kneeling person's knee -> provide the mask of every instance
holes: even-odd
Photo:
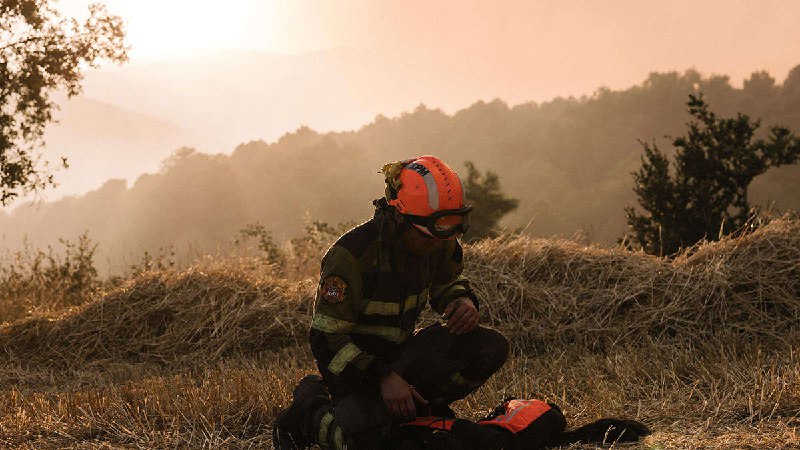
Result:
[[[502,334],[495,330],[489,328],[481,327],[474,331],[475,336],[471,338],[468,360],[464,375],[474,379],[485,380],[500,369],[508,358],[509,350],[509,342]]]

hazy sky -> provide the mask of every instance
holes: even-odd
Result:
[[[121,68],[103,67],[86,75],[84,96],[133,114],[102,112],[97,121],[80,114],[64,118],[55,139],[48,141],[47,156],[54,161],[60,154],[70,157],[70,170],[56,176],[62,186],[50,192],[50,199],[95,189],[111,176],[134,180],[143,170],[152,171],[179,145],[190,145],[207,152],[230,152],[240,143],[261,138],[270,142],[304,124],[320,132],[358,129],[380,113],[392,117],[423,104],[452,114],[480,100],[502,99],[509,104],[549,101],[555,97],[590,95],[602,86],[622,90],[642,83],[652,71],[683,71],[693,67],[704,75],[727,74],[736,87],[755,70],[766,70],[781,83],[790,69],[800,63],[800,0],[651,1],[643,0],[572,1],[468,0],[461,1],[315,0],[100,0],[126,21],[132,61]],[[67,15],[83,17],[91,0],[62,0],[57,3]],[[238,50],[254,50],[284,55],[257,54]],[[171,133],[173,129],[188,131],[191,135]],[[97,111],[108,111],[110,107],[95,105]]]
[[[511,102],[549,99],[556,95],[581,95],[603,85],[619,89],[642,81],[650,71],[695,68],[706,74],[728,73],[736,86],[755,69],[766,69],[781,82],[791,68],[800,62],[800,1],[760,1],[655,1],[635,0],[613,1],[444,1],[440,0],[410,1],[352,0],[322,1],[294,0],[230,0],[226,2],[187,0],[105,0],[110,10],[126,18],[134,61],[190,50],[244,48],[286,53],[308,52],[338,46],[349,46],[390,52],[415,60],[429,61],[432,70],[455,76],[461,71],[470,71],[498,87],[497,96]],[[78,15],[91,0],[61,0],[63,10]]]

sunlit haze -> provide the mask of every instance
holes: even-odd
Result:
[[[731,85],[739,87],[754,71],[767,70],[779,85],[792,67],[800,63],[800,1],[518,1],[402,1],[354,0],[321,1],[233,0],[222,2],[178,0],[105,0],[108,10],[125,20],[132,60],[121,67],[107,66],[86,73],[83,97],[63,106],[59,125],[50,128],[46,157],[69,156],[71,169],[56,176],[61,186],[45,193],[48,199],[87,192],[113,176],[135,180],[141,173],[157,171],[161,161],[181,145],[192,146],[203,152],[229,153],[240,143],[262,139],[270,143],[303,125],[320,132],[358,129],[380,115],[395,117],[422,104],[452,114],[479,101],[500,99],[510,105],[590,95],[602,87],[618,90],[641,84],[651,72],[684,71],[692,67],[704,75],[729,75]],[[83,17],[91,0],[61,0],[58,4],[66,15]]]
[[[162,1],[146,0],[133,1],[123,0],[103,1],[112,13],[119,15],[124,19],[134,61],[156,56],[173,55],[183,52],[227,48],[250,48],[260,46],[253,39],[259,28],[259,20],[263,28],[271,16],[263,13],[262,2],[247,0],[233,0],[226,3],[224,8],[220,8],[220,4],[215,2],[179,0]],[[61,2],[63,12],[72,16],[81,16],[92,1],[74,0],[65,0]]]
[[[0,0],[0,442],[4,448],[328,448],[349,441],[359,448],[604,448],[800,449],[800,0]],[[522,429],[518,434],[497,431],[502,424]],[[494,420],[469,421],[490,411]]]
[[[320,1],[232,0],[224,3],[204,1],[107,0],[109,10],[126,18],[134,62],[149,57],[171,55],[189,50],[250,49],[284,53],[299,53],[345,46],[392,52],[405,58],[429,63],[429,69],[451,76],[481,77],[495,92],[478,94],[496,96],[510,101],[543,100],[558,95],[586,95],[599,86],[622,87],[640,81],[651,70],[682,70],[693,66],[704,73],[725,73],[737,84],[754,70],[765,69],[781,80],[800,56],[800,28],[795,25],[800,13],[800,3],[791,0],[754,2],[746,1],[518,1],[450,1],[400,2],[357,0]],[[61,0],[65,13],[80,14],[90,0]],[[448,86],[456,90],[460,82],[455,78]]]

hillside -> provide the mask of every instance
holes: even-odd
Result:
[[[56,178],[60,186],[42,193],[45,199],[52,199],[70,195],[78,195],[97,188],[107,179],[128,178],[132,181],[139,174],[158,171],[160,161],[167,157],[177,148],[183,145],[197,145],[199,141],[192,133],[174,123],[84,96],[79,96],[68,100],[60,96],[55,101],[62,106],[54,114],[55,121],[46,127],[44,156],[51,161],[58,161],[62,155],[68,159],[70,169],[57,171]]]
[[[560,404],[573,425],[612,415],[636,418],[652,426],[656,432],[634,448],[727,448],[749,442],[757,448],[789,448],[800,444],[794,431],[800,398],[800,361],[792,348],[800,335],[796,320],[800,306],[800,221],[784,217],[741,237],[703,245],[673,260],[558,241],[508,235],[465,247],[466,272],[484,302],[482,321],[506,333],[514,347],[507,367],[473,397],[457,404],[458,414],[475,419],[508,394],[540,397]],[[137,446],[164,448],[176,446],[242,448],[269,443],[269,424],[279,405],[286,404],[293,382],[314,369],[305,343],[316,279],[283,279],[260,267],[220,260],[176,272],[147,272],[79,307],[38,318],[23,319],[0,327],[0,347],[7,356],[0,365],[0,442],[11,448],[57,448],[76,445],[86,448]]]
[[[631,172],[638,167],[642,150],[637,140],[654,140],[665,150],[670,150],[664,134],[681,135],[689,118],[684,109],[688,92],[704,91],[713,110],[727,116],[739,111],[760,116],[765,125],[781,124],[800,132],[800,65],[780,85],[763,73],[755,73],[742,89],[733,88],[724,76],[704,77],[694,71],[651,74],[642,84],[623,91],[599,90],[591,97],[507,106],[503,101],[479,102],[452,115],[422,106],[393,118],[380,116],[357,131],[320,134],[304,126],[272,143],[256,141],[238,146],[230,155],[210,155],[183,149],[164,162],[159,172],[142,175],[130,188],[112,181],[86,196],[43,205],[37,209],[19,207],[9,215],[0,215],[0,230],[7,248],[15,248],[25,235],[39,245],[56,242],[59,237],[73,238],[87,230],[100,245],[100,259],[113,267],[122,257],[174,246],[180,255],[191,250],[198,253],[227,249],[239,229],[257,221],[271,230],[278,241],[293,237],[305,218],[333,223],[365,220],[371,213],[370,201],[383,193],[382,181],[376,172],[385,162],[432,152],[462,170],[464,161],[473,160],[479,169],[498,172],[504,193],[520,199],[520,208],[505,219],[503,226],[525,228],[532,237],[573,236],[580,229],[589,241],[610,245],[625,232],[624,207],[634,203]],[[749,192],[753,205],[771,205],[775,210],[800,209],[800,165],[773,170],[755,180]]]
[[[800,312],[800,221],[783,217],[747,236],[704,244],[671,260],[638,253],[589,247],[570,241],[545,240],[511,235],[466,246],[466,273],[479,297],[487,300],[486,322],[514,338],[517,349],[525,353],[563,344],[590,349],[638,344],[647,338],[670,346],[676,343],[699,345],[715,340],[753,340],[779,348],[792,343],[800,331],[796,319]],[[5,354],[20,361],[60,365],[83,361],[167,360],[180,361],[201,358],[206,362],[232,355],[254,355],[305,340],[316,286],[315,278],[290,280],[269,271],[219,263],[178,272],[149,272],[97,300],[54,320],[49,317],[4,326],[0,341]],[[91,345],[103,341],[102,348]]]
[[[151,60],[88,72],[84,84],[86,95],[112,104],[123,105],[146,114],[176,122],[201,136],[226,145],[213,151],[227,151],[239,143],[257,139],[272,141],[303,124],[320,131],[354,129],[372,120],[377,113],[394,116],[424,103],[455,112],[477,99],[490,99],[497,96],[516,102],[532,98],[545,99],[568,93],[563,85],[532,89],[531,84],[546,85],[546,78],[540,74],[518,73],[506,68],[506,76],[499,78],[479,69],[467,59],[443,60],[419,53],[410,58],[383,50],[338,46],[329,49],[297,54],[284,54],[245,50],[229,50],[191,54]],[[591,75],[586,74],[581,82],[591,90]]]

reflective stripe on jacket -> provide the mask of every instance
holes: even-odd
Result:
[[[461,245],[456,241],[442,241],[441,246],[429,255],[416,257],[403,252],[399,242],[390,241],[393,227],[378,209],[374,218],[347,232],[329,249],[322,261],[320,281],[310,335],[312,351],[322,374],[335,397],[337,391],[348,391],[357,387],[368,377],[387,374],[391,370],[389,365],[398,347],[411,337],[420,314],[428,302],[435,311],[441,314],[449,302],[460,296],[471,297],[477,308],[477,300],[471,290],[467,279],[461,275],[463,267]],[[339,277],[346,286],[344,297],[329,301],[322,296],[321,291],[327,277]],[[384,229],[381,237],[382,221]]]

